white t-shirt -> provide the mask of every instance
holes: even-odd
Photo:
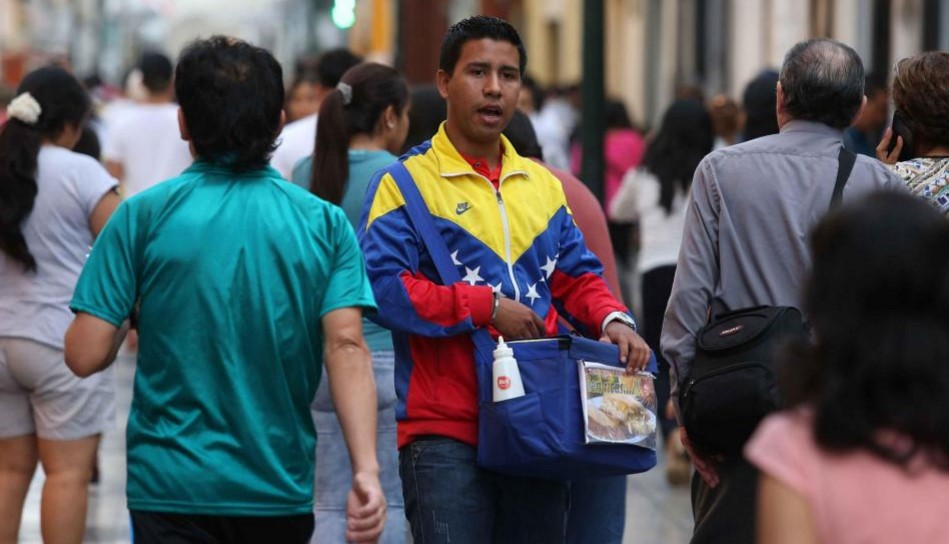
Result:
[[[689,200],[688,195],[678,190],[673,199],[671,213],[667,213],[660,203],[661,187],[659,179],[644,168],[637,168],[629,171],[624,177],[621,187],[611,205],[611,216],[614,220],[627,221],[639,221],[641,244],[636,267],[641,274],[661,266],[676,265],[684,230],[685,218]]]
[[[286,125],[278,139],[279,145],[271,160],[271,164],[284,178],[289,180],[292,176],[294,167],[301,159],[313,154],[315,144],[317,124],[317,114],[313,114]]]
[[[120,163],[123,167],[124,175],[122,190],[123,198],[128,198],[162,181],[177,176],[193,162],[188,143],[181,139],[177,118],[178,106],[172,103],[162,104],[136,104],[127,106],[113,126],[109,127],[103,147],[104,160]]]
[[[69,305],[76,283],[94,239],[89,222],[90,216],[105,194],[115,188],[117,183],[96,160],[61,147],[41,146],[38,157],[37,178],[37,194],[32,211],[22,225],[22,231],[28,248],[37,263],[36,272],[25,272],[20,263],[0,251],[0,337],[15,337],[28,339],[62,349],[64,334],[73,317]]]

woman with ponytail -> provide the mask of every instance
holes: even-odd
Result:
[[[343,75],[337,90],[324,99],[320,109],[314,157],[304,159],[294,169],[292,181],[311,190],[316,195],[343,208],[354,228],[358,223],[366,190],[374,174],[397,160],[396,153],[400,150],[408,131],[409,94],[405,82],[394,69],[377,63],[363,63],[352,68]],[[346,449],[330,396],[327,380],[322,380],[313,405],[317,433],[315,519],[314,537],[327,542],[343,542],[346,526],[345,516],[351,471]],[[364,336],[372,354],[378,401],[378,430],[377,449],[381,478],[389,511],[384,531],[379,542],[389,544],[404,543],[406,531],[402,492],[399,478],[395,420],[394,359],[391,336],[387,330],[365,319],[363,323]]]
[[[73,152],[90,109],[90,99],[76,78],[61,69],[49,66],[30,73],[23,80],[7,110],[8,120],[0,129],[0,543],[16,543],[23,504],[38,461],[46,474],[41,507],[41,529],[44,542],[82,542],[85,526],[88,487],[100,434],[113,423],[114,397],[109,374],[79,380],[64,363],[63,338],[72,317],[69,304],[77,278],[94,239],[119,202],[115,181],[96,160]]]

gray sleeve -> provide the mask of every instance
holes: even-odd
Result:
[[[719,281],[718,251],[719,235],[720,194],[709,158],[705,157],[696,170],[691,191],[691,200],[687,214],[674,282],[665,315],[661,339],[662,353],[670,365],[670,375],[673,400],[678,403],[678,383],[681,378],[688,375],[695,349],[696,332],[707,323],[709,308],[715,288]]]

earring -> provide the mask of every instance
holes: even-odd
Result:
[[[390,121],[388,123],[387,121],[387,126],[390,130],[395,128],[395,123]]]

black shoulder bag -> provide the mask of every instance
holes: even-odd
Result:
[[[696,351],[690,375],[681,388],[680,405],[684,425],[691,441],[700,451],[711,454],[737,455],[765,415],[783,406],[777,385],[775,360],[779,349],[790,341],[807,339],[807,328],[800,310],[790,306],[758,306],[715,314],[698,333]],[[842,147],[838,157],[838,173],[830,206],[831,210],[840,203],[843,189],[856,161],[856,155]]]

